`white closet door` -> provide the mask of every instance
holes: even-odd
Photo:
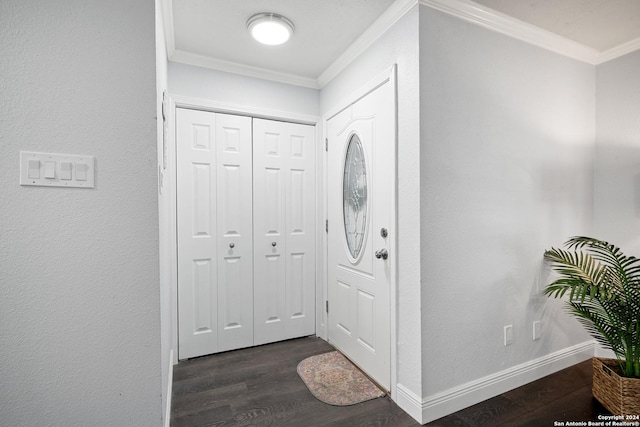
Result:
[[[254,345],[308,335],[315,333],[315,239],[314,235],[315,209],[315,128],[310,126],[258,119],[253,120],[254,158]]]
[[[218,341],[218,352],[253,345],[253,279],[252,268],[253,264],[252,213],[252,154],[251,117],[216,114],[217,178],[217,210],[218,277],[218,304],[217,308],[219,332]]]
[[[179,108],[176,112],[177,164],[178,304],[179,330],[179,360],[250,345],[253,337],[252,297],[251,148],[251,118],[236,117]]]

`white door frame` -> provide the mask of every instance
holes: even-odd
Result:
[[[176,141],[176,108],[185,108],[220,113],[233,114],[267,119],[284,121],[315,126],[317,147],[316,162],[316,190],[317,218],[325,218],[323,180],[319,178],[324,175],[322,162],[324,150],[320,130],[321,117],[289,112],[221,102],[172,94],[168,94],[165,113],[168,124],[167,136],[162,147],[162,161],[159,167],[160,188],[165,188],[170,199],[168,206],[160,208],[167,217],[171,226],[169,246],[167,251],[160,250],[161,257],[160,262],[169,265],[170,275],[172,317],[172,352],[174,365],[178,363],[178,280],[177,271],[178,267],[177,240],[177,206]],[[321,284],[326,282],[324,275],[326,263],[323,250],[316,250],[316,330],[318,330],[324,304],[324,297]],[[319,249],[321,241],[326,246],[326,238],[323,221],[317,221],[316,231],[316,241]],[[170,255],[162,256],[165,252]],[[164,244],[161,240],[160,245]]]
[[[389,250],[390,282],[389,310],[390,316],[390,359],[391,399],[396,401],[397,391],[396,387],[397,381],[397,284],[398,280],[397,263],[397,242],[398,236],[397,211],[398,207],[397,192],[397,109],[397,98],[396,65],[394,64],[345,98],[323,115],[323,134],[326,142],[327,134],[327,124],[330,119],[380,86],[386,83],[391,84],[393,92],[394,111],[392,128],[394,137],[391,164],[391,175],[394,181],[391,187],[391,193],[393,204],[391,215]],[[323,300],[328,300],[328,248],[327,233],[323,233],[324,271],[324,280],[322,284]],[[323,151],[323,166],[324,174],[323,178],[324,198],[324,218],[328,218],[328,195],[326,190],[329,170],[327,151]],[[328,330],[325,326],[328,321],[327,311],[323,309],[322,329],[318,329],[318,333],[323,332],[322,338],[328,340]]]

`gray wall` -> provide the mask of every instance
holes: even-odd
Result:
[[[421,134],[421,248],[422,296],[423,396],[428,397],[580,343],[590,339],[577,322],[564,313],[556,301],[538,296],[549,278],[542,266],[542,251],[573,236],[592,233],[593,191],[593,164],[595,144],[595,66],[581,63],[424,7],[420,15]],[[503,345],[503,326],[513,324],[514,342],[508,347]],[[532,321],[542,320],[542,339],[532,341]]]
[[[619,58],[597,66],[597,144],[595,164],[596,173],[595,188],[595,213],[596,237],[609,241],[620,247],[625,253],[640,257],[640,50]]]
[[[3,0],[0,4],[0,168],[0,318],[0,424],[10,426],[58,425],[63,426],[158,426],[161,422],[160,324],[158,278],[158,230],[156,148],[154,2],[118,0],[108,2],[92,0],[41,1]],[[92,155],[96,157],[96,189],[77,189],[26,187],[19,186],[19,154],[20,150]]]

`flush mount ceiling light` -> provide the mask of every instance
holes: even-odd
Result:
[[[292,22],[283,16],[272,13],[261,13],[253,16],[247,21],[247,27],[250,33],[255,40],[263,44],[270,45],[279,45],[284,43],[289,40],[294,31],[294,27]]]

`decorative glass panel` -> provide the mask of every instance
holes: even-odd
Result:
[[[353,259],[357,259],[360,254],[365,236],[367,216],[367,177],[365,160],[361,142],[357,135],[353,134],[351,137],[347,147],[344,166],[343,189],[343,213],[345,234],[348,248]]]

